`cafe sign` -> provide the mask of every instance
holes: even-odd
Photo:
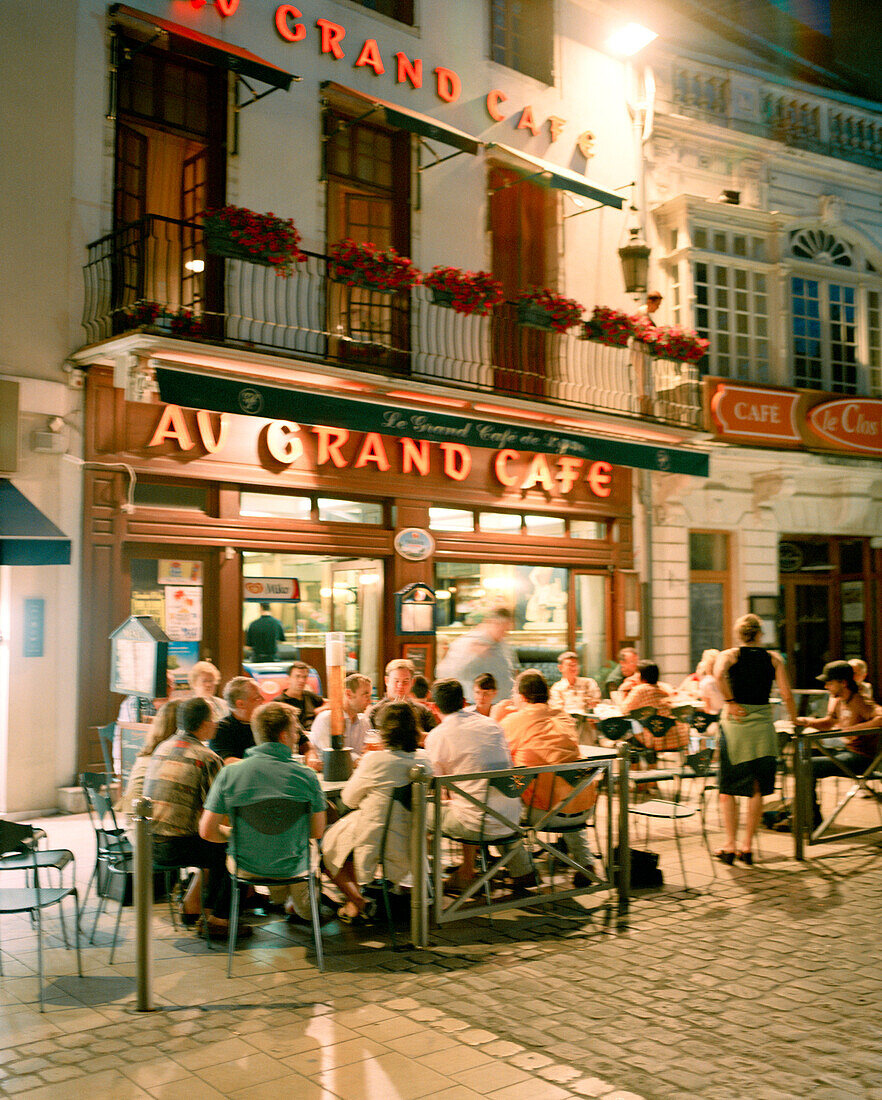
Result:
[[[706,378],[705,394],[711,429],[719,440],[750,445],[820,450],[834,450],[838,452],[882,456],[882,399],[835,396],[819,392],[744,385],[717,378]]]

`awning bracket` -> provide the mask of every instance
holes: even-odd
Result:
[[[607,205],[604,203],[598,203],[592,206],[584,208],[563,216],[563,220],[567,220],[573,217],[600,209]],[[620,191],[635,186],[633,181],[627,184],[612,188],[612,191]]]
[[[262,92],[257,92],[244,76],[240,74],[236,74],[238,83],[244,84],[251,94],[250,98],[241,103],[238,102],[238,90],[236,100],[235,109],[238,113],[246,107],[271,94],[282,89],[279,87],[272,86]],[[301,80],[301,77],[294,77],[295,82]]]

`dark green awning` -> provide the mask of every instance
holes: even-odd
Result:
[[[70,563],[71,549],[70,539],[18,490],[6,479],[0,479],[0,565],[50,565]]]
[[[324,81],[321,86],[326,95],[352,100],[355,104],[363,104],[366,116],[371,115],[390,126],[444,143],[472,155],[477,155],[482,145],[481,141],[464,132],[430,117],[331,81]]]
[[[181,53],[219,65],[243,76],[252,78],[277,89],[288,90],[292,82],[301,79],[241,47],[199,32],[194,29],[130,7],[120,2],[110,5],[110,15],[118,21],[147,24],[166,34],[175,36]]]
[[[678,447],[664,447],[581,433],[453,415],[435,410],[394,406],[315,393],[304,393],[280,386],[215,377],[159,366],[155,371],[161,401],[186,407],[256,416],[314,426],[318,425],[440,442],[454,442],[494,450],[514,447],[547,454],[566,454],[592,461],[604,460],[616,465],[707,477],[709,462],[707,454]]]
[[[489,152],[498,150],[503,160],[512,162],[512,167],[524,173],[526,178],[537,178],[551,187],[589,198],[604,205],[621,210],[624,204],[624,198],[602,188],[585,177],[562,167],[497,142],[490,142],[486,147]]]

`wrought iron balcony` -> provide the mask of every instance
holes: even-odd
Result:
[[[430,290],[420,285],[405,293],[391,294],[339,284],[328,278],[326,257],[310,253],[287,279],[260,263],[211,256],[204,251],[201,225],[150,215],[89,245],[85,273],[85,300],[83,324],[91,344],[145,324],[181,337],[274,353],[283,356],[486,393],[526,397],[544,404],[619,414],[687,428],[701,428],[700,374],[696,365],[644,357],[640,363],[628,348],[612,347],[571,334],[542,331],[519,324],[515,303],[502,303],[489,317],[467,316],[432,302]]]

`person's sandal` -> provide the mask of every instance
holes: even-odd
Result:
[[[738,860],[749,866],[753,864],[753,855],[751,851],[747,850],[740,850],[735,854]]]
[[[732,865],[734,863],[736,856],[736,852],[727,850],[722,849],[715,851],[714,856],[716,859],[728,865]]]
[[[372,921],[372,914],[368,914],[368,906],[360,912],[354,915],[347,912],[344,906],[339,909],[337,913],[337,919],[343,924],[355,927],[371,925]]]

